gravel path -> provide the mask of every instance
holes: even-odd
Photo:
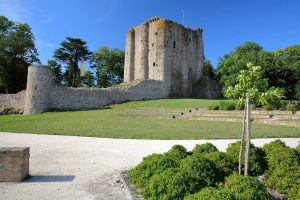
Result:
[[[24,200],[46,199],[65,200],[70,199],[74,200],[79,199],[123,200],[130,199],[130,195],[119,178],[119,173],[124,170],[129,169],[141,162],[143,157],[152,153],[164,152],[171,148],[173,144],[183,144],[189,151],[197,144],[210,142],[217,146],[219,150],[224,151],[228,145],[237,140],[140,140],[118,139],[91,138],[85,137],[63,136],[58,136],[27,134],[0,133],[0,146],[29,146],[31,155],[30,160],[30,173],[31,177],[22,183],[0,183],[0,199],[11,200],[21,199]],[[289,146],[295,147],[300,142],[300,138],[281,139],[286,142]],[[256,146],[260,146],[275,139],[253,139],[252,141]]]

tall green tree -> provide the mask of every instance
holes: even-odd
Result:
[[[19,23],[8,20],[5,16],[0,16],[0,92],[11,93],[15,93],[26,88],[27,78],[27,72],[28,66],[34,63],[39,63],[38,54],[34,42],[35,39],[29,25],[25,23]]]
[[[92,55],[91,62],[91,67],[95,69],[96,71],[96,76],[97,86],[100,87],[108,87],[112,85],[117,84],[123,81],[124,65],[124,59],[125,55],[124,51],[120,50],[116,48],[112,49],[110,49],[106,46],[102,46]]]
[[[215,79],[215,71],[210,61],[210,60],[205,59],[204,62],[204,75],[205,75],[212,79]]]
[[[95,87],[95,77],[92,72],[88,70],[88,71],[85,72],[84,76],[81,77],[80,83],[82,87]]]
[[[247,131],[245,156],[244,167],[244,175],[248,175],[249,169],[249,159],[251,131],[251,104],[260,104],[264,105],[269,104],[279,104],[281,99],[284,98],[284,93],[283,89],[273,87],[269,89],[268,80],[263,78],[263,69],[259,66],[255,66],[251,63],[247,63],[245,71],[243,69],[237,77],[237,84],[234,86],[229,86],[226,90],[224,95],[228,98],[239,99],[243,103],[245,103],[245,108],[243,120],[242,137],[240,149],[239,162],[239,173],[241,174],[242,159],[243,147],[245,138],[244,133],[246,129]]]
[[[82,40],[77,38],[68,37],[61,43],[61,47],[55,50],[54,52],[54,56],[53,56],[55,60],[67,64],[65,65],[66,69],[66,73],[64,77],[65,83],[69,86],[76,87],[79,85],[80,79],[80,72],[79,68],[78,63],[83,60],[88,60],[90,57],[91,53],[88,49],[87,44],[86,42]]]
[[[53,79],[58,83],[62,83],[63,77],[62,68],[61,63],[60,65],[57,61],[53,60],[49,60],[48,62],[48,66],[51,68],[53,76]]]

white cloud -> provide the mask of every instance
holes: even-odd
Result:
[[[6,16],[9,20],[21,22],[28,20],[31,14],[27,7],[24,5],[24,1],[20,0],[0,0],[0,15]]]

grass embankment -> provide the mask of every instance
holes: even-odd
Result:
[[[241,123],[233,122],[206,121],[192,120],[167,119],[137,118],[132,116],[120,117],[129,110],[141,108],[164,108],[168,109],[191,108],[206,108],[207,106],[221,100],[185,99],[162,99],[160,100],[136,101],[115,105],[102,109],[81,111],[51,112],[27,116],[17,115],[10,115],[0,116],[0,131],[5,132],[30,133],[42,134],[65,135],[115,138],[155,139],[212,139],[239,138],[241,130]],[[252,138],[277,137],[300,137],[300,128],[294,127],[266,125],[253,124],[252,129]]]

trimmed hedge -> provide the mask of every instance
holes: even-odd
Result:
[[[250,150],[249,169],[249,175],[254,176],[263,174],[264,172],[267,168],[267,163],[265,159],[265,154],[263,150],[263,149],[255,147],[252,143],[250,146]],[[238,171],[239,161],[240,141],[237,141],[237,142],[230,144],[226,151],[227,156],[234,166],[234,170],[237,171]],[[245,144],[244,147],[245,149]],[[243,156],[244,157],[244,153]],[[243,159],[244,162],[244,158]]]
[[[201,190],[201,191],[195,194],[185,197],[184,200],[236,200],[236,199],[233,193],[225,189],[221,188],[216,188],[208,187]]]
[[[202,155],[207,153],[216,152],[219,150],[212,144],[210,143],[206,143],[204,144],[200,144],[202,145],[196,144],[197,145],[193,148],[192,153],[194,155]]]
[[[162,172],[165,170],[179,166],[178,165],[178,163],[171,158],[167,156],[160,154],[153,154],[144,158],[142,162],[130,171],[129,176],[131,182],[133,183],[137,186],[141,188],[145,187],[150,178],[154,175]]]
[[[224,188],[232,192],[237,200],[273,200],[274,198],[269,194],[265,185],[255,178],[254,177],[246,176],[242,176],[235,174],[232,175],[226,178],[226,180],[224,184]]]

